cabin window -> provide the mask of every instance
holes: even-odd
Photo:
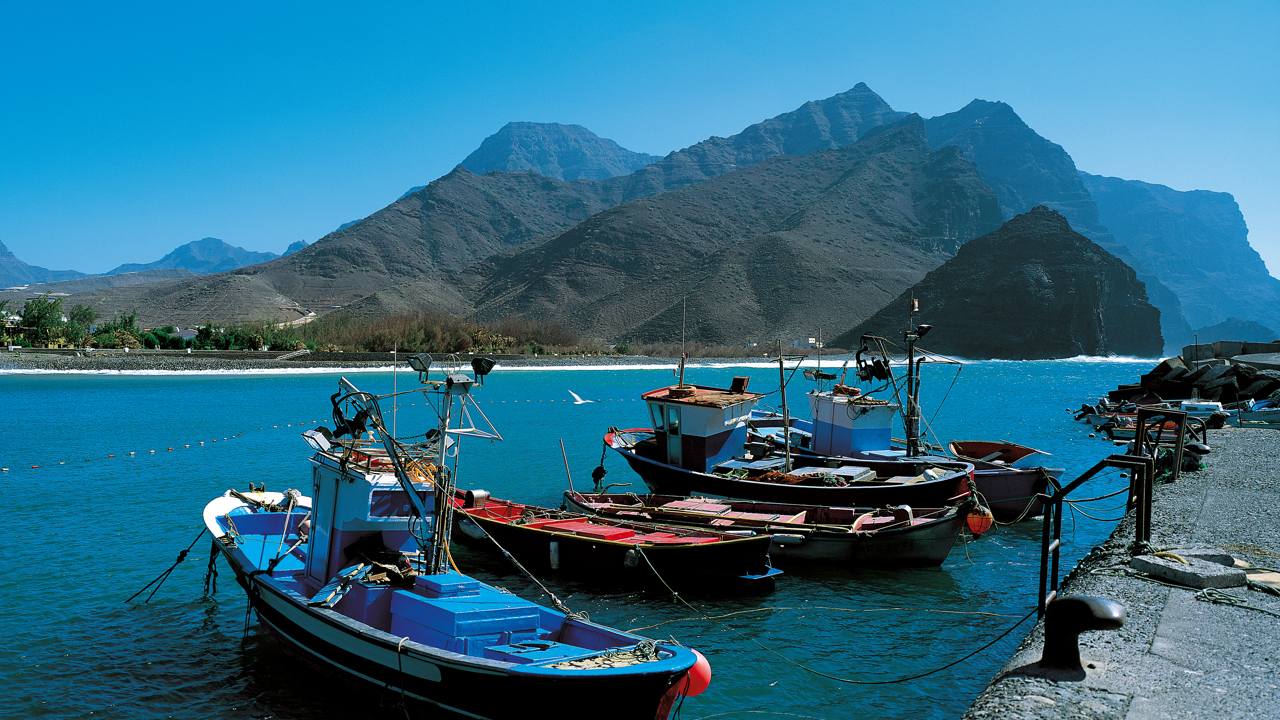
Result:
[[[663,430],[665,423],[661,405],[651,404],[649,408],[652,426],[654,430],[659,432]]]
[[[675,407],[668,407],[666,410],[666,431],[668,435],[678,435],[680,432],[680,409]]]
[[[408,493],[401,489],[392,490],[374,490],[371,494],[369,517],[374,518],[401,517],[410,517],[414,514]],[[432,491],[426,490],[421,490],[417,492],[423,503],[429,507],[432,500],[430,496]]]

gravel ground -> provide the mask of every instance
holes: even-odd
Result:
[[[49,354],[32,351],[0,352],[0,372],[7,370],[28,370],[80,372],[91,371],[234,371],[276,369],[390,367],[390,360],[371,361],[298,359],[285,361],[252,358],[236,359],[190,355],[154,355],[136,352],[103,351],[78,355]],[[676,364],[677,358],[629,356],[532,356],[515,358],[505,357],[499,360],[499,367],[579,366]],[[712,363],[761,362],[766,358],[713,358],[704,360],[690,359],[691,363]]]
[[[1080,642],[1082,659],[1095,665],[1084,682],[1059,682],[1003,674],[971,705],[965,718],[1127,718],[1280,717],[1280,597],[1239,587],[1225,591],[1235,598],[1278,615],[1197,599],[1193,591],[1167,586],[1124,574],[1134,533],[1132,515],[1119,525],[1111,538],[1082,561],[1064,583],[1063,594],[1099,595],[1119,601],[1127,610],[1126,626],[1117,631],[1084,633]],[[1280,449],[1280,431],[1229,428],[1210,432],[1211,455],[1208,469],[1183,475],[1178,483],[1157,486],[1153,514],[1153,544],[1158,548],[1198,546],[1219,548],[1256,567],[1280,567],[1280,485],[1276,454]],[[1044,628],[1038,624],[1006,667],[1006,671],[1039,660]]]

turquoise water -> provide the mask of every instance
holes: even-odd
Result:
[[[0,638],[1,715],[13,717],[228,718],[322,718],[346,712],[404,717],[395,699],[332,679],[291,654],[254,623],[245,630],[245,597],[224,568],[216,597],[201,598],[208,541],[202,541],[148,606],[122,601],[168,566],[198,532],[203,504],[229,487],[265,482],[271,490],[306,486],[308,452],[297,433],[327,417],[337,375],[284,376],[0,376],[8,425],[0,437],[0,528]],[[738,613],[715,624],[689,618],[689,610],[660,595],[612,592],[546,578],[567,604],[601,622],[628,629],[664,623],[647,634],[678,639],[708,655],[715,676],[709,693],[685,702],[681,717],[849,718],[856,714],[929,718],[957,717],[1007,658],[1029,623],[978,657],[919,681],[882,686],[848,685],[807,672],[790,661],[838,676],[865,681],[901,677],[943,665],[988,641],[1034,606],[1038,568],[1038,523],[1024,523],[957,547],[941,569],[896,572],[809,572],[786,575],[771,596],[694,599],[707,614]],[[505,439],[502,443],[469,442],[464,451],[462,483],[526,502],[557,505],[565,480],[557,440],[564,438],[576,481],[584,487],[600,457],[600,438],[606,427],[647,425],[640,392],[672,381],[671,370],[496,371],[478,396]],[[1064,410],[1138,375],[1149,363],[1057,361],[971,363],[931,423],[942,438],[1007,438],[1052,451],[1071,477],[1114,448],[1093,438]],[[462,569],[531,598],[537,590],[497,560],[472,552],[457,555]],[[1111,523],[1077,517],[1064,538],[1067,568],[1110,531]],[[726,383],[735,374],[750,374],[755,391],[777,388],[776,368],[693,368],[689,379],[704,384]],[[937,366],[926,371],[926,417],[949,387],[953,369]],[[401,433],[425,430],[427,410],[403,406],[397,420]],[[389,373],[351,375],[364,390],[388,391],[393,383]],[[609,481],[641,483],[616,459],[609,460]],[[793,408],[804,408],[802,379],[789,390]],[[1115,476],[1095,479],[1097,494],[1124,483]],[[572,405],[569,389],[595,403]],[[1115,517],[1112,502],[1092,514]],[[753,638],[789,659],[760,650]]]

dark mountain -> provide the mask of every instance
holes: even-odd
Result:
[[[231,245],[218,238],[207,237],[180,246],[156,261],[143,264],[135,263],[123,264],[104,274],[115,275],[165,269],[181,269],[196,274],[208,274],[222,272],[246,266],[269,261],[278,257],[275,253],[250,251],[240,247]]]
[[[928,119],[927,125],[931,147],[957,146],[975,163],[982,177],[1000,197],[1002,215],[1006,218],[1042,205],[1061,212],[1076,230],[1111,252],[1127,260],[1133,259],[1126,251],[1125,242],[1112,234],[1112,228],[1101,218],[1098,205],[1083,181],[1070,155],[1061,147],[1036,133],[1006,103],[974,100],[959,111]],[[1149,300],[1161,310],[1162,334],[1173,341],[1191,330],[1183,312],[1188,299],[1164,286],[1165,276],[1138,262],[1130,262],[1149,291]]]
[[[609,186],[619,200],[629,200],[683,187],[755,164],[779,155],[801,155],[850,145],[872,129],[902,119],[907,113],[896,111],[864,83],[859,83],[851,89],[823,100],[807,102],[795,110],[755,124],[728,138],[712,137],[686,148],[674,152],[629,176],[610,181]]]
[[[0,241],[0,287],[6,287],[68,280],[84,276],[84,273],[72,270],[53,270],[28,264],[18,258]]]
[[[1220,341],[1273,342],[1280,341],[1280,334],[1270,328],[1256,322],[1234,318],[1230,318],[1214,325],[1200,328],[1194,331],[1194,338],[1204,344]]]
[[[920,117],[912,117],[871,132],[853,146],[803,155],[780,156],[693,186],[628,203],[599,214],[547,242],[495,258],[477,269],[477,314],[485,318],[518,315],[555,320],[589,337],[670,340],[679,336],[682,298],[688,298],[689,337],[725,344],[803,335],[868,316],[899,291],[944,261],[964,241],[998,225],[996,198],[954,148],[930,153]]]
[[[309,246],[305,240],[299,240],[292,243],[287,247],[282,255],[282,257],[291,255]]]
[[[1116,242],[1110,249],[1141,274],[1157,276],[1179,299],[1190,326],[1205,326],[1234,317],[1255,321],[1267,327],[1280,327],[1280,281],[1270,275],[1260,256],[1248,243],[1248,229],[1238,206],[1231,194],[1199,190],[1182,192],[1157,184],[1079,173],[1082,180],[1098,204],[1102,220],[1114,234]],[[1191,341],[1188,335],[1175,344],[1180,346]]]
[[[831,342],[834,346],[854,347],[864,332],[899,339],[911,296],[921,300],[919,322],[935,325],[922,344],[930,350],[970,358],[1038,359],[1107,354],[1153,356],[1162,351],[1158,310],[1147,301],[1145,289],[1131,267],[1073,229],[1063,215],[1040,206],[1014,218],[994,232],[966,243],[953,257],[869,319]]]
[[[602,179],[629,174],[659,159],[655,156],[631,151],[610,140],[597,136],[585,127],[555,123],[511,122],[484,140],[478,148],[462,161],[462,166],[478,174],[493,172],[531,172],[558,180]]]

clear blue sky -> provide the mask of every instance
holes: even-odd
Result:
[[[1008,101],[1040,134],[1062,144],[1087,171],[1236,194],[1251,229],[1251,242],[1280,271],[1280,2],[1038,3],[810,3],[485,3],[483,8],[458,12],[435,3],[156,3],[28,3],[0,0],[0,239],[28,263],[98,272],[125,261],[150,261],[181,243],[211,235],[251,249],[280,251],[295,239],[315,240],[341,223],[373,212],[407,189],[445,173],[507,120],[576,122],[633,149],[661,154],[866,82],[895,107],[929,116],[955,110],[974,97]]]

